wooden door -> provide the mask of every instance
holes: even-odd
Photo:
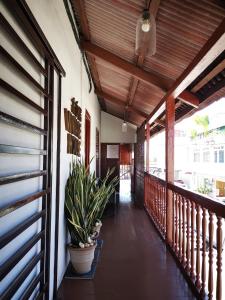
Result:
[[[131,165],[132,163],[132,145],[130,144],[121,144],[120,147],[120,164],[123,165]]]
[[[106,174],[108,169],[111,168],[115,167],[115,170],[111,177],[118,176],[119,178],[120,172],[120,144],[112,143],[101,143],[101,177],[103,178]],[[119,183],[117,186],[117,191],[119,191]]]
[[[99,135],[99,131],[96,127],[96,176],[99,177],[99,172],[100,162],[99,164],[100,156],[100,140]]]
[[[86,109],[85,116],[85,165],[86,167],[89,166],[90,162],[90,136],[91,124],[91,120],[90,115]]]

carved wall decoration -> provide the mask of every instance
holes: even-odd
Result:
[[[79,156],[80,156],[81,144],[81,130],[82,110],[78,105],[78,101],[75,101],[75,98],[72,98],[71,101],[71,111],[70,111],[65,108],[64,111],[65,128],[68,133],[67,134],[67,153],[69,154],[73,154]]]

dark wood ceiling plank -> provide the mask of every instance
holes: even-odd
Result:
[[[128,94],[128,98],[127,102],[130,106],[133,103],[138,86],[139,81],[137,78],[133,78],[131,82]],[[150,3],[149,10],[150,14],[152,14],[155,19],[160,5],[160,0],[152,0]],[[136,61],[137,61],[136,65],[140,67],[143,65],[148,47],[148,45],[144,43],[142,46],[142,48],[141,55],[138,56]]]
[[[103,110],[104,111],[113,116],[122,120],[124,120],[120,115],[114,112],[110,111],[110,112]],[[130,124],[137,126],[138,128],[141,124],[142,123],[138,123],[134,121],[129,118],[126,120],[128,123],[132,123]]]
[[[95,92],[100,98],[104,98],[105,100],[117,105],[118,105],[124,109],[128,109],[127,110],[136,114],[140,117],[144,118],[144,119],[149,115],[140,110],[131,106],[127,105],[126,102],[123,101],[111,95],[104,92],[102,92],[98,90],[95,91]]]
[[[110,64],[117,67],[117,68],[122,70],[126,73],[144,82],[149,85],[152,85],[157,87],[165,92],[167,91],[171,83],[171,79],[168,84],[168,79],[151,72],[148,72],[140,68],[112,53],[88,41],[82,41],[81,45],[84,50],[91,55],[105,61]]]
[[[91,35],[90,33],[88,21],[85,8],[85,1],[81,0],[71,0],[72,9],[73,9],[75,15],[75,12],[76,8],[80,18],[80,24],[82,32],[83,35],[86,40],[91,40]],[[96,86],[99,90],[102,90],[98,72],[95,61],[95,58],[92,57],[88,55],[87,58],[89,63],[91,67],[91,73],[94,80],[94,82]],[[101,106],[101,107],[105,109],[106,107],[103,99],[99,101]]]

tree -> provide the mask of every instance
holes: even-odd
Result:
[[[193,139],[197,136],[199,131],[202,132],[203,130],[204,136],[207,136],[208,134],[209,119],[208,115],[203,115],[205,116],[195,116],[194,120],[196,129],[191,129],[191,138]]]

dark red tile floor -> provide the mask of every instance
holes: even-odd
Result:
[[[59,289],[58,295],[58,299],[65,300],[147,300],[186,300],[195,299],[188,287],[177,266],[171,255],[167,250],[147,216],[145,211],[134,207],[132,203],[121,203],[115,216],[106,218],[102,230],[101,236],[104,241],[100,259],[95,276],[94,280],[72,280],[64,279]]]

